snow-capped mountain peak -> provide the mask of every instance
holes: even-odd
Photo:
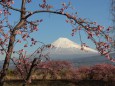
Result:
[[[81,45],[78,44],[66,38],[61,37],[61,38],[58,39],[51,44],[57,48],[57,49],[60,48],[75,48],[81,50]],[[84,51],[91,52],[98,52],[95,50],[90,48],[84,47]]]
[[[54,42],[51,44],[58,48],[80,48],[80,46],[70,40],[66,38],[60,38],[58,39]]]

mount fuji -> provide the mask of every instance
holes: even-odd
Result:
[[[81,50],[81,46],[78,44],[66,38],[60,38],[58,39],[52,43],[50,44],[55,47],[51,48],[50,48],[46,50],[42,53],[45,53],[43,54],[48,53],[49,56],[51,60],[66,60],[71,62],[76,66],[91,65],[93,65],[101,63],[107,63],[112,64],[111,61],[107,60],[104,56],[100,56],[96,50],[86,47],[85,46],[84,50]],[[0,63],[0,67],[1,69],[4,61],[1,60]],[[14,68],[14,65],[11,61],[10,66],[10,68]],[[115,56],[115,53],[113,53],[112,56]]]
[[[98,54],[99,53],[95,50],[87,47],[84,47],[84,50],[81,50],[81,45],[78,44],[66,38],[60,38],[58,39],[52,43],[51,44],[53,47],[54,45],[54,48],[48,49],[47,52],[51,53],[49,55],[51,59],[59,59],[57,60],[62,59],[63,60],[64,59],[68,60],[69,59],[79,58],[83,57],[94,56]]]

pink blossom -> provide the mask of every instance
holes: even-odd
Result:
[[[21,43],[21,40],[17,40],[18,43]]]
[[[2,14],[2,10],[0,10],[0,14]]]
[[[24,46],[24,47],[28,47],[26,43]]]
[[[16,29],[15,34],[21,34],[23,33],[19,30],[17,30]]]
[[[24,49],[22,49],[18,51],[20,52],[18,53],[23,53],[24,51]]]
[[[12,4],[14,4],[14,1],[11,1]]]

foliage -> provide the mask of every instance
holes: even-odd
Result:
[[[95,65],[91,67],[83,67],[79,68],[76,72],[76,79],[81,80],[97,80],[110,81],[114,81],[115,79],[115,66],[108,64],[99,64]]]
[[[47,78],[45,77],[49,74],[52,80],[53,79],[58,79],[56,78],[60,79],[58,78],[63,79],[67,79],[71,78],[72,71],[71,71],[73,68],[72,64],[70,62],[64,61],[46,61],[48,62],[44,62],[39,65],[38,66],[38,71],[40,67],[41,68],[45,71],[44,72],[44,77],[42,78]],[[46,70],[44,70],[44,69],[45,69]]]
[[[115,66],[108,64],[99,64],[94,66],[91,68],[91,70],[93,75],[93,79],[96,80],[101,80],[108,81],[115,80]]]
[[[98,64],[90,67],[88,66],[84,66],[77,68],[73,66],[70,62],[64,61],[50,61],[41,63],[39,65],[38,64],[35,70],[32,75],[32,79],[42,79],[49,80],[47,79],[55,80],[53,79],[58,80],[58,79],[63,80],[73,80],[77,81],[88,80],[88,81],[93,80],[98,80],[107,82],[111,81],[115,81],[115,66],[113,65],[102,63],[104,64]],[[9,70],[7,77],[8,76],[12,76],[12,77],[14,76],[15,78],[12,79],[17,79],[16,77],[20,77],[18,79],[22,79],[23,78],[18,76],[20,76],[20,72],[18,71],[16,70],[18,69],[13,69],[15,70]]]
[[[40,61],[44,59],[44,61],[49,59],[48,54],[41,53],[45,50],[44,49],[50,48],[53,46],[49,45],[43,45],[43,46],[38,48],[33,54],[27,57],[26,52],[22,51],[24,52],[20,51],[16,53],[19,53],[19,59],[15,58],[11,59],[15,65],[16,67],[17,72],[20,73],[21,77],[23,77],[24,81],[26,79],[32,67],[33,70],[34,67],[34,70],[37,66],[38,65],[42,62]],[[36,61],[33,63],[34,59]],[[32,66],[32,62],[34,65]],[[37,56],[37,58],[33,58],[36,57]]]

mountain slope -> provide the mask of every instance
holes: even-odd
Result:
[[[49,57],[50,55],[51,59],[67,59],[71,58],[71,59],[75,58],[79,58],[84,57],[93,56],[97,55],[97,51],[93,49],[85,47],[84,50],[81,50],[81,46],[74,42],[66,38],[60,38],[58,39],[51,44],[55,47],[53,49],[49,49],[46,51],[50,53]]]
[[[81,46],[74,42],[66,38],[60,38],[58,39],[51,44],[53,45],[57,48],[75,48],[80,50],[81,52]],[[95,50],[90,48],[84,47],[84,50],[90,52],[98,52]]]
[[[83,65],[87,66],[85,65],[89,66],[92,66],[93,65],[105,63],[115,65],[115,63],[113,62],[112,62],[106,58],[105,57],[105,56],[98,55],[96,56],[87,57],[81,58],[77,58],[70,60],[68,60],[74,64],[74,65],[79,66],[85,66]],[[111,56],[115,56],[115,53],[111,53]]]

